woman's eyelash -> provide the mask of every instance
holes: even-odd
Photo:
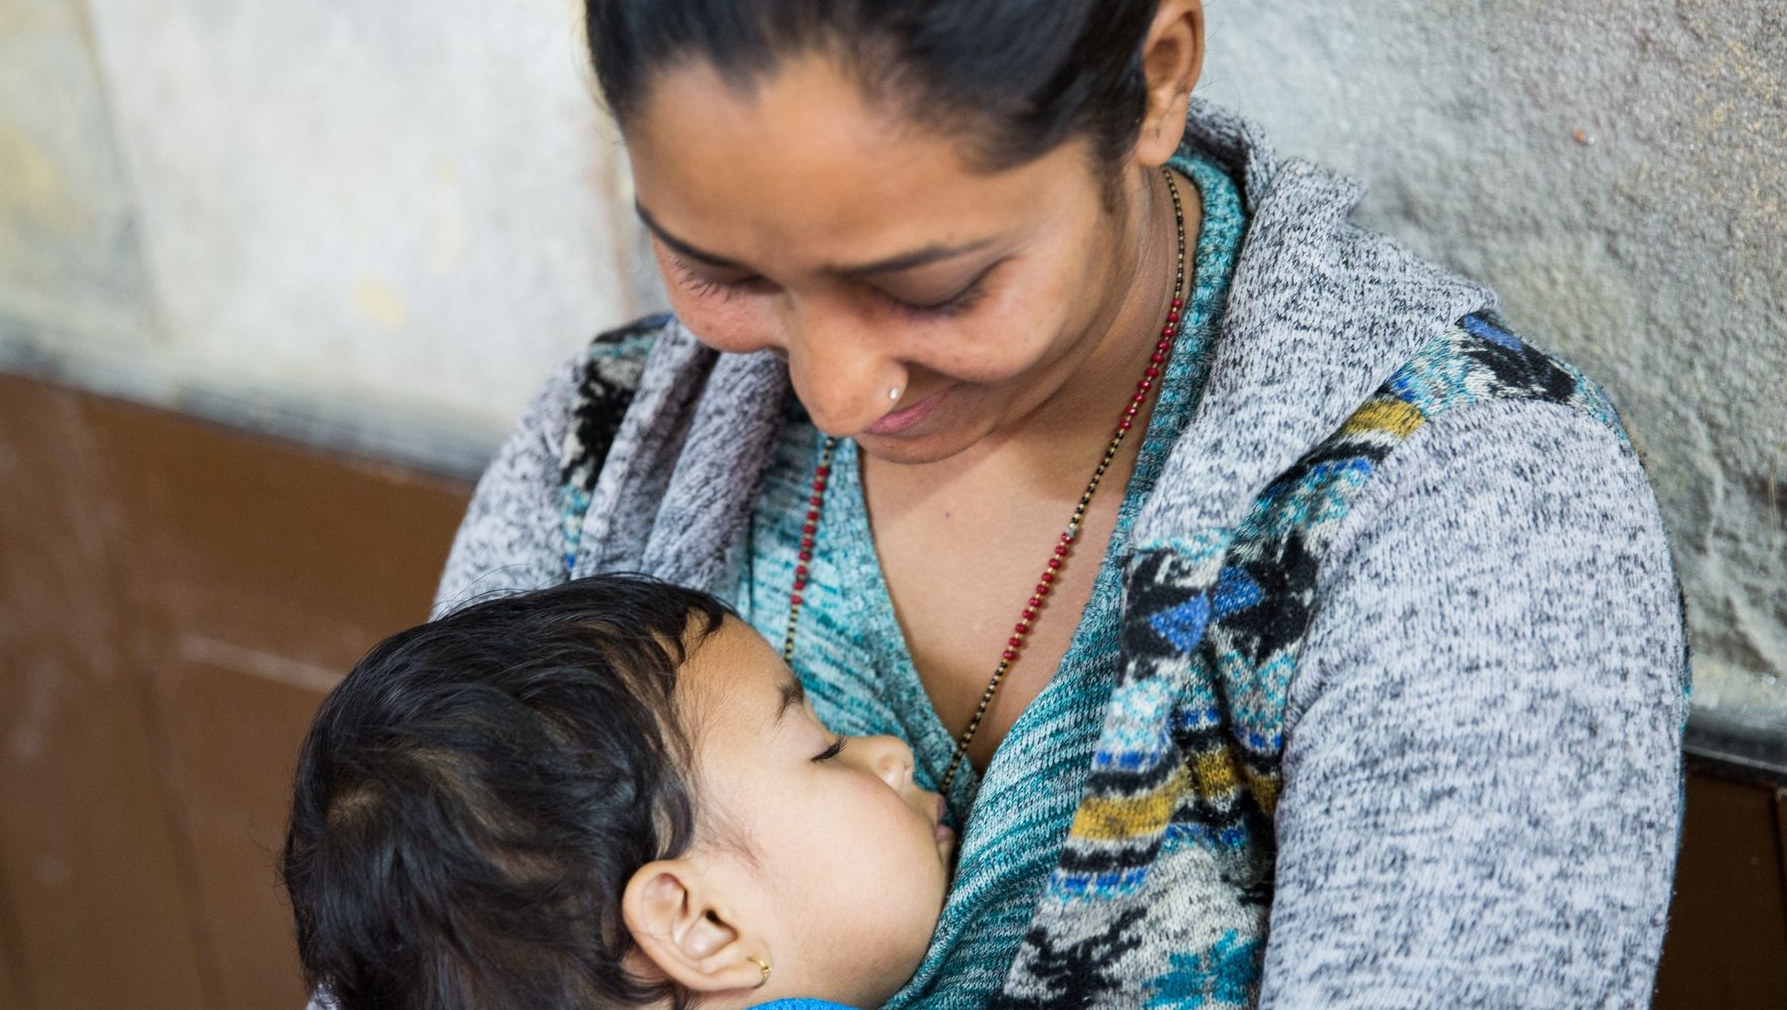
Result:
[[[950,317],[965,314],[973,308],[984,295],[988,287],[988,277],[1006,260],[998,260],[988,265],[959,292],[943,302],[930,305],[914,305],[890,298],[895,305],[908,314],[920,317]]]
[[[903,311],[909,314],[920,316],[954,316],[965,314],[978,302],[986,287],[978,278],[960,292],[944,302],[925,306],[914,305],[894,299],[889,299]]]
[[[902,313],[917,317],[949,317],[965,314],[978,302],[985,291],[985,271],[961,291],[944,302],[930,305],[917,305],[886,296],[886,300]],[[719,295],[722,299],[729,298],[737,292],[751,287],[756,278],[745,278],[734,281],[719,281],[701,277],[682,258],[672,257],[673,261],[685,284],[698,296]]]
[[[836,741],[819,754],[811,759],[814,763],[821,763],[837,757],[845,748],[847,741],[847,737],[839,737]]]
[[[722,298],[730,297],[741,284],[716,281],[705,278],[696,273],[682,258],[673,256],[672,261],[683,281],[696,295],[720,294]]]

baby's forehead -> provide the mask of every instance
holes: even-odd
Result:
[[[718,628],[691,645],[678,676],[678,701],[697,710],[705,721],[724,711],[738,718],[726,721],[744,721],[767,728],[806,704],[805,687],[780,656],[756,630],[740,619],[728,616]]]

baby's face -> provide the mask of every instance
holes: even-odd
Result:
[[[744,887],[740,918],[763,934],[773,958],[773,994],[824,998],[859,1007],[876,1007],[908,980],[923,958],[944,902],[956,835],[940,822],[945,808],[940,797],[913,784],[913,757],[907,745],[892,737],[838,737],[821,726],[794,675],[768,643],[744,623],[728,618],[723,627],[696,650],[678,676],[678,694],[697,753],[694,786],[702,828],[696,846],[742,850],[736,868]]]

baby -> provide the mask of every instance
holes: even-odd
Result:
[[[921,962],[947,892],[954,839],[939,796],[914,785],[911,750],[892,737],[837,737],[822,726],[788,666],[762,638],[710,596],[641,577],[603,576],[477,604],[399,634],[373,649],[325,700],[302,747],[282,870],[294,907],[300,956],[308,981],[338,1008],[743,1008],[793,996],[876,1007],[906,983]]]

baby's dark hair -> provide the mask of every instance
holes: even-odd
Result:
[[[622,1007],[683,998],[671,986],[629,974],[624,961],[633,946],[619,904],[629,878],[641,865],[686,851],[695,827],[689,744],[675,717],[673,698],[678,668],[730,611],[712,596],[643,577],[609,575],[481,602],[389,638],[371,651],[325,699],[302,746],[281,870],[296,920],[299,956],[308,982],[342,1010]]]

